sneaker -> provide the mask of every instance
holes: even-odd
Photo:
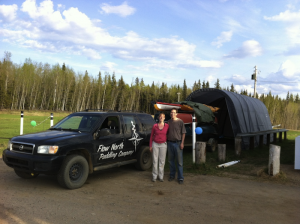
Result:
[[[156,182],[156,179],[152,179],[152,182]]]
[[[183,184],[183,180],[179,180],[178,182],[179,184]]]
[[[160,182],[164,182],[164,179],[159,179]]]
[[[168,181],[170,181],[174,180],[174,177],[169,177]]]

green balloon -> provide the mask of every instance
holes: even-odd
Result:
[[[33,127],[36,126],[36,121],[31,121],[31,124]]]

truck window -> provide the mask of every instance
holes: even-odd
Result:
[[[134,128],[136,132],[140,131],[139,122],[137,122],[134,116],[126,115],[124,117],[123,115],[124,125],[124,134],[131,134]]]
[[[118,134],[120,133],[120,129],[119,118],[118,116],[109,116],[111,117],[107,117],[102,124],[100,128],[100,130],[105,128],[110,129],[111,134]]]
[[[155,122],[153,118],[149,115],[138,115],[138,117],[140,121],[142,124],[143,130],[147,131],[151,131],[153,126]]]
[[[96,127],[96,125],[99,121],[101,117],[100,116],[86,115],[75,115],[73,116],[69,116],[64,119],[57,124],[52,128],[51,129],[73,130],[77,130],[87,132],[91,131],[92,129]]]

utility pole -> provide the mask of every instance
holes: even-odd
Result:
[[[257,76],[257,66],[253,67],[255,68],[254,73],[252,75],[251,79],[254,80],[254,98],[256,98],[256,90]]]

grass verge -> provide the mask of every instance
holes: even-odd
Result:
[[[38,132],[46,130],[50,128],[50,114],[53,113],[54,117],[54,124],[55,124],[70,113],[63,112],[65,113],[60,112],[46,111],[24,111],[23,130],[23,134]],[[1,110],[0,113],[0,155],[2,155],[2,152],[7,146],[9,139],[20,134],[20,111]],[[30,124],[34,120],[38,124],[34,127]]]

